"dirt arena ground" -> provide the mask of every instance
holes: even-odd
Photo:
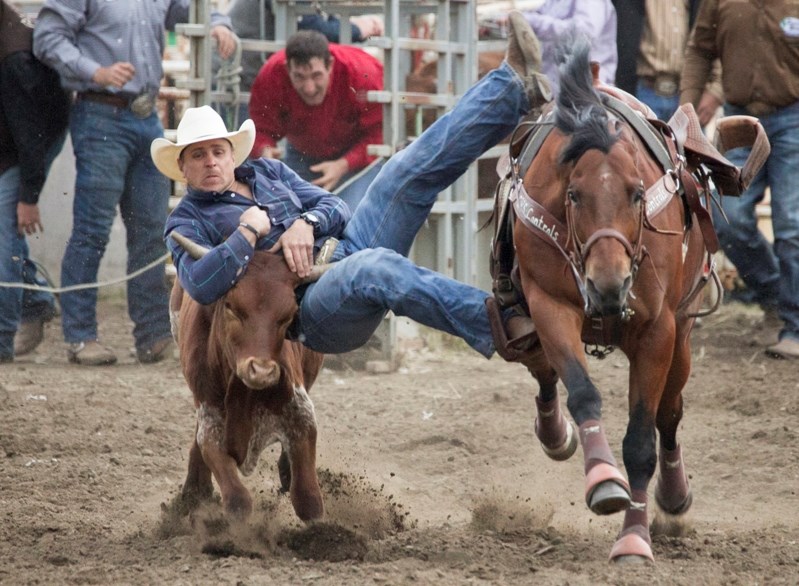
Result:
[[[256,496],[256,512],[247,526],[229,526],[214,503],[188,519],[174,515],[170,506],[183,481],[194,420],[192,401],[175,360],[147,367],[134,363],[130,323],[119,299],[101,302],[102,337],[120,353],[120,365],[84,369],[67,363],[57,320],[47,326],[46,341],[36,353],[0,369],[0,584],[311,584],[315,585],[430,584],[442,585],[481,584],[591,585],[600,584],[799,584],[799,442],[799,364],[765,358],[761,347],[774,334],[762,328],[760,311],[737,304],[726,305],[693,333],[694,370],[685,393],[686,412],[680,436],[694,493],[693,507],[680,526],[654,537],[655,566],[613,567],[606,560],[622,518],[591,516],[584,503],[581,457],[562,463],[547,460],[533,435],[534,389],[522,367],[480,358],[457,343],[431,334],[428,348],[406,353],[399,371],[385,376],[326,369],[312,391],[320,427],[319,465],[327,507],[327,521],[306,528],[296,520],[286,497],[277,493],[276,450],[266,451],[257,472],[245,481]],[[604,395],[607,433],[618,459],[626,421],[626,359],[616,352],[604,361],[591,360],[591,369]]]

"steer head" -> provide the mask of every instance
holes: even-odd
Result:
[[[276,386],[282,377],[294,382],[301,380],[301,372],[288,372],[297,362],[282,359],[284,342],[287,331],[297,313],[297,307],[294,291],[300,279],[289,270],[282,256],[264,252],[256,252],[248,267],[247,272],[227,294],[217,302],[212,323],[211,339],[224,341],[220,348],[228,365],[234,369],[236,376],[248,387],[257,391]]]
[[[295,294],[296,286],[317,280],[327,267],[315,267],[311,276],[302,279],[290,270],[282,256],[264,251],[256,251],[243,276],[213,307],[208,345],[210,357],[217,357],[223,366],[252,390],[265,390],[275,387],[282,381],[288,383],[280,388],[291,388],[303,379],[301,362],[291,355],[297,350],[285,344],[286,334],[298,310]],[[199,258],[208,251],[173,231],[171,235],[193,258]]]

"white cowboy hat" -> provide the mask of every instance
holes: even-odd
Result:
[[[245,120],[238,131],[228,132],[224,122],[219,114],[208,105],[199,107],[187,109],[177,129],[176,143],[163,138],[156,138],[151,145],[151,157],[158,170],[171,179],[181,182],[186,181],[178,165],[178,159],[182,151],[189,145],[208,140],[223,138],[227,139],[232,145],[236,168],[248,158],[255,141],[255,127],[252,119]]]

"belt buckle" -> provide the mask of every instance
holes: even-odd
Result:
[[[672,97],[678,92],[678,83],[674,77],[662,75],[663,76],[657,76],[655,80],[654,89],[657,94],[664,97]]]
[[[767,116],[775,112],[777,109],[763,102],[755,101],[749,104],[745,107],[746,111],[751,115],[755,117],[760,117]]]
[[[139,95],[130,102],[129,108],[134,115],[141,119],[145,119],[151,115],[155,106],[155,99],[150,93],[144,93]]]

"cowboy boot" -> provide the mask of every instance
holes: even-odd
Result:
[[[505,57],[506,62],[520,77],[524,82],[530,104],[531,110],[537,110],[552,99],[552,91],[548,80],[541,70],[541,54],[540,43],[522,13],[518,11],[511,11],[508,16],[508,44]]]

